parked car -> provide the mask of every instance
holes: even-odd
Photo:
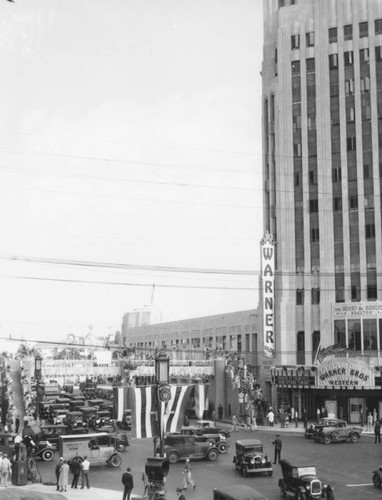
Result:
[[[79,434],[60,436],[59,441],[59,456],[68,461],[76,460],[83,461],[85,455],[87,456],[90,463],[92,464],[105,463],[113,467],[119,467],[122,463],[122,458],[120,454],[116,449],[116,439],[112,436],[106,433]]]
[[[216,427],[214,422],[209,420],[197,420],[195,425],[198,427],[203,428],[205,432],[207,432],[210,434],[221,434],[227,438],[229,438],[231,434],[229,430]]]
[[[311,424],[305,431],[305,438],[308,439],[314,438],[319,429],[323,428],[324,427],[328,427],[334,425],[338,422],[339,419],[335,418],[331,418],[326,417],[322,418],[321,418],[319,423],[317,424]]]
[[[373,471],[372,472],[372,477],[373,483],[375,488],[381,488],[382,486],[382,465],[380,465]]]
[[[118,421],[117,424],[120,428],[127,430],[131,430],[132,426],[132,414],[131,409],[125,409],[123,412],[122,421]]]
[[[115,439],[115,446],[117,451],[120,452],[124,452],[129,444],[128,438],[126,433],[113,433],[115,432],[110,433],[106,431],[106,432],[100,429],[95,432],[100,432],[100,434],[108,434],[107,438],[99,438],[100,445],[101,444],[106,444],[106,441],[108,441],[110,437],[114,439]]]
[[[216,461],[218,458],[220,453],[217,447],[212,444],[210,440],[204,436],[187,435],[177,434],[168,434],[164,440],[164,451],[170,463],[175,463],[181,460],[188,458],[191,460],[198,459],[206,459],[212,461]]]
[[[332,419],[327,426],[320,426],[315,434],[314,439],[315,441],[320,443],[329,444],[333,442],[348,441],[355,443],[359,441],[363,429],[361,427],[357,426],[348,425],[345,420],[337,419]]]
[[[69,432],[73,433],[78,432],[83,433],[88,431],[89,426],[87,421],[86,420],[82,411],[70,411],[72,412],[67,412],[66,419],[66,424],[68,427]]]
[[[267,498],[256,490],[248,486],[244,485],[234,485],[223,488],[215,488],[213,491],[213,500],[267,500]]]
[[[282,474],[283,477],[279,480],[279,485],[281,496],[286,497],[288,493],[292,494],[296,500],[304,500],[324,498],[327,500],[334,500],[333,488],[328,483],[324,483],[317,477],[316,468],[314,465],[310,465],[297,461],[291,461],[282,459],[280,462]]]
[[[237,470],[241,472],[244,477],[251,473],[266,473],[271,477],[273,473],[272,463],[264,453],[262,443],[257,439],[246,439],[235,442],[236,452],[233,461]]]
[[[181,428],[180,434],[188,435],[203,436],[207,438],[218,448],[220,453],[224,454],[228,452],[229,444],[226,438],[223,434],[215,433],[209,433],[207,428],[192,426],[185,426]]]

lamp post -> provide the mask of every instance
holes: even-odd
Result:
[[[35,369],[36,389],[36,415],[39,420],[40,414],[39,410],[40,396],[40,385],[41,375],[42,359],[41,357],[38,353],[35,359]]]
[[[158,418],[159,434],[160,445],[159,449],[161,458],[164,456],[164,403],[171,399],[171,394],[169,382],[169,370],[170,358],[165,352],[161,351],[155,358],[155,376],[157,387],[157,394],[159,406],[158,410],[159,410]]]

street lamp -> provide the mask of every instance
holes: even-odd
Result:
[[[39,411],[40,395],[40,382],[41,378],[42,360],[41,356],[38,353],[35,359],[35,369],[36,389],[36,415],[39,420],[40,415]]]
[[[169,367],[170,361],[169,356],[161,350],[155,358],[155,376],[157,387],[157,395],[159,406],[158,424],[159,428],[159,434],[160,444],[159,453],[162,458],[164,454],[164,403],[169,401],[171,398],[171,391],[169,383]]]

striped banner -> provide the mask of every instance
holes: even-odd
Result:
[[[149,438],[159,435],[160,430],[157,426],[158,420],[158,411],[162,411],[163,432],[177,432],[182,427],[185,415],[186,409],[191,409],[194,405],[198,417],[201,418],[206,407],[206,399],[207,387],[202,384],[183,386],[170,385],[171,399],[166,403],[159,404],[157,397],[156,386],[150,386],[134,388],[135,387],[118,387],[114,388],[114,416],[121,422],[124,409],[128,408],[132,410],[132,433],[133,437],[142,438]],[[193,404],[191,397],[194,389],[195,403]]]

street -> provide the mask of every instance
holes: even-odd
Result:
[[[327,445],[319,444],[304,438],[303,433],[280,432],[283,443],[282,458],[297,459],[301,464],[316,465],[319,479],[333,485],[336,500],[364,500],[382,498],[382,491],[375,490],[371,480],[371,471],[382,462],[382,445],[374,444],[374,436],[364,435],[357,444],[345,443]],[[273,458],[273,447],[271,441],[275,436],[277,429],[248,433],[241,431],[232,434],[228,453],[220,456],[217,462],[196,461],[192,462],[193,477],[198,488],[186,492],[186,498],[201,499],[205,500],[212,499],[212,491],[214,487],[236,484],[246,484],[257,489],[271,500],[280,499],[278,484],[281,474],[281,467],[275,464],[273,478],[266,475],[254,475],[244,478],[235,470],[233,459],[236,440],[255,437],[263,443],[265,452]],[[152,456],[153,444],[151,439],[130,439],[130,445],[126,452],[122,453],[124,463],[120,469],[113,469],[107,466],[93,466],[91,477],[91,484],[96,487],[122,491],[121,476],[127,466],[131,466],[134,477],[134,494],[141,495],[143,490],[141,477],[147,457]],[[167,500],[176,499],[175,488],[182,486],[184,463],[171,465],[166,485],[167,489]],[[43,482],[54,481],[54,470],[58,455],[56,454],[55,461],[50,463],[37,462]]]

